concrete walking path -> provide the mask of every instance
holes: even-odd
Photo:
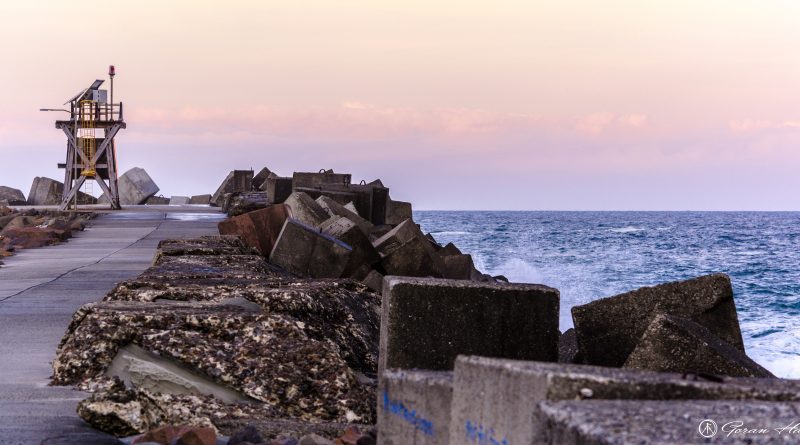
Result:
[[[58,443],[92,443],[100,440],[100,436],[79,419],[75,411],[76,406],[87,394],[64,387],[50,387],[51,364],[58,344],[65,332],[74,311],[84,304],[100,300],[120,281],[135,277],[151,264],[157,244],[161,239],[194,237],[217,233],[216,225],[224,216],[215,209],[192,206],[175,207],[165,208],[132,207],[116,213],[103,214],[93,221],[87,229],[61,245],[21,251],[6,260],[0,271],[0,444],[38,444],[45,440],[63,436],[67,440]]]

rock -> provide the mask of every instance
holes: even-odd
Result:
[[[342,273],[342,276],[351,277],[355,274],[359,268],[366,265],[368,270],[375,264],[379,262],[381,258],[369,239],[353,221],[346,217],[334,216],[322,223],[319,228],[322,232],[343,242],[352,248],[347,265]]]
[[[382,292],[383,282],[384,276],[380,273],[374,270],[371,270],[364,279],[361,280],[365,285],[376,292]]]
[[[334,442],[328,439],[323,437],[316,434],[309,434],[300,438],[298,445],[334,445]]]
[[[161,196],[152,196],[146,200],[145,203],[147,205],[168,205],[170,202],[170,198],[168,198]],[[105,199],[105,196],[101,197]],[[107,203],[107,198],[106,201]]]
[[[120,437],[132,435],[147,431],[159,425],[163,412],[156,403],[147,398],[140,398],[136,391],[126,389],[119,383],[109,391],[93,394],[90,398],[79,402],[77,409],[78,415],[93,427],[107,433],[113,434]]]
[[[267,256],[271,253],[290,211],[285,204],[274,204],[265,208],[233,217],[219,223],[218,228],[221,235],[238,235],[247,245],[259,250],[263,256]]]
[[[451,242],[446,245],[440,250],[438,251],[441,256],[445,256],[462,255],[462,252]]]
[[[290,208],[292,218],[310,227],[317,227],[328,219],[328,215],[322,207],[308,195],[302,192],[294,192],[283,203]]]
[[[470,354],[529,360],[553,361],[557,359],[559,291],[542,285],[519,284],[481,284],[467,281],[420,278],[385,277],[383,289],[379,363],[379,376],[386,368],[444,370],[452,369],[457,355]]]
[[[373,224],[361,217],[356,212],[345,207],[328,196],[323,195],[317,198],[316,201],[326,212],[331,217],[336,216],[345,217],[354,222],[365,235],[369,235],[374,226]]]
[[[138,445],[142,443],[155,443],[171,445],[173,441],[177,439],[181,434],[187,430],[187,427],[183,426],[178,426],[166,425],[151,430],[133,439],[130,445]]]
[[[658,313],[653,319],[637,345],[624,364],[625,368],[649,370],[653,371],[719,375],[735,377],[774,377],[774,375],[756,363],[739,350],[721,340],[704,327],[689,320]]]
[[[388,198],[386,206],[386,211],[385,224],[394,225],[400,224],[402,222],[407,219],[412,219],[412,206],[410,202],[396,201],[389,199]]]
[[[191,197],[188,201],[188,204],[195,205],[210,205],[212,197],[212,195],[208,194],[205,194],[201,195],[195,195]]]
[[[433,250],[428,241],[420,237],[414,237],[400,245],[385,253],[380,265],[388,275],[442,278],[444,274],[445,267],[442,258]]]
[[[64,230],[48,228],[32,227],[13,228],[5,227],[2,232],[2,236],[10,241],[6,244],[6,248],[20,249],[35,248],[56,244],[70,237],[70,233]]]
[[[229,193],[246,192],[250,192],[252,189],[253,170],[232,170],[223,181],[216,191],[212,196],[211,203],[222,208],[224,195]]]
[[[301,188],[319,188],[331,185],[345,186],[349,186],[351,182],[351,174],[339,174],[335,173],[331,170],[317,173],[305,172],[295,172],[292,179],[293,187],[294,189]]]
[[[20,190],[9,187],[4,186],[0,186],[0,202],[5,202],[5,205],[24,205],[27,203],[26,199],[24,195]]]
[[[189,197],[185,196],[172,196],[169,201],[169,205],[185,205],[189,203]]]
[[[240,445],[243,443],[248,442],[254,444],[258,444],[264,442],[264,440],[256,428],[252,425],[248,425],[243,428],[235,432],[230,438],[227,445]]]
[[[587,364],[618,367],[623,365],[656,314],[663,313],[689,319],[705,327],[718,337],[743,352],[744,348],[729,276],[722,274],[714,274],[688,280],[663,284],[652,287],[646,287],[616,296],[597,300],[585,305],[572,307],[572,313],[579,347]]]
[[[266,193],[268,203],[274,204],[283,203],[293,192],[292,178],[280,177],[268,177],[262,185],[262,188]]]
[[[362,436],[360,429],[356,426],[348,426],[348,427],[341,436],[333,442],[337,445],[356,445],[357,440]]]
[[[205,427],[198,427],[191,427],[186,431],[181,433],[175,441],[169,445],[217,445],[216,433],[215,433],[214,429]]]
[[[160,189],[144,169],[138,167],[134,167],[119,177],[118,184],[118,191],[121,205],[137,205],[144,204],[148,199],[156,194]]]
[[[579,363],[578,353],[579,353],[576,334],[574,328],[570,328],[559,337],[558,348],[558,362],[571,364],[574,363]]]
[[[442,271],[444,278],[467,280],[471,279],[472,275],[475,270],[474,264],[471,255],[465,255],[455,255],[441,256],[444,265]]]
[[[447,445],[449,441],[450,414],[453,388],[452,384],[453,376],[452,372],[436,371],[413,371],[391,370],[383,373],[378,392],[378,440],[383,445]]]
[[[266,167],[264,167],[254,176],[251,182],[251,186],[253,191],[265,191],[262,187],[267,179],[271,175],[275,175]]]
[[[327,278],[333,278],[340,277],[348,264],[352,248],[338,240],[322,233],[290,217],[285,222],[269,258],[270,262],[284,268],[290,272],[304,277]]]

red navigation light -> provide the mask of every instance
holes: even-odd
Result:
[[[109,70],[108,75],[112,77],[115,76],[115,66],[113,65],[109,65]]]

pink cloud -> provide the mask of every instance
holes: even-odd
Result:
[[[745,119],[743,120],[735,120],[729,122],[729,127],[732,132],[743,133],[767,130],[800,130],[800,121],[792,120],[778,121]]]

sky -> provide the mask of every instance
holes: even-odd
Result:
[[[115,99],[124,103],[127,126],[117,138],[120,171],[137,166],[146,169],[166,196],[212,193],[230,170],[267,167],[281,175],[329,168],[353,174],[353,181],[383,179],[394,199],[414,202],[415,209],[512,210],[800,210],[800,25],[800,3],[795,0],[551,1],[361,1],[341,0],[243,1],[0,1],[0,160],[0,184],[19,188],[27,195],[34,175],[62,180],[66,138],[52,123],[60,114],[39,112],[39,108],[56,107],[116,65]]]

